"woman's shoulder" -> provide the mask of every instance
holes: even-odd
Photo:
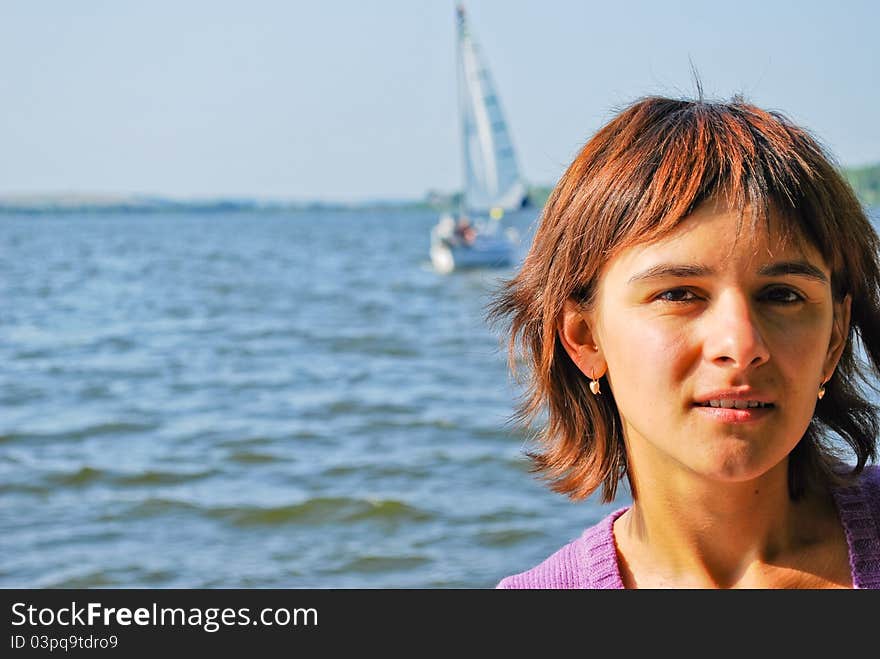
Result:
[[[865,467],[854,483],[834,489],[834,495],[848,544],[854,584],[858,588],[880,588],[880,464]]]
[[[622,508],[611,513],[594,525],[585,530],[580,536],[559,549],[539,564],[529,570],[503,578],[496,587],[500,589],[573,589],[596,588],[624,588],[620,576],[613,534],[613,522],[628,508]]]
[[[871,484],[869,485],[874,488],[876,494],[877,489],[880,488],[880,464],[874,464],[866,467],[863,473],[863,479]]]
[[[835,488],[834,495],[842,514],[858,510],[880,514],[880,465],[869,465],[864,467],[860,474],[849,484]]]

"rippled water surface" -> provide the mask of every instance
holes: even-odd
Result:
[[[606,512],[592,503],[574,504],[550,492],[527,473],[523,452],[526,435],[507,424],[517,393],[508,376],[503,352],[483,318],[488,294],[507,270],[437,275],[427,264],[428,233],[437,216],[429,211],[270,213],[0,216],[0,570],[0,585],[37,587],[491,587],[504,575],[527,568]],[[537,212],[509,217],[526,238]]]
[[[32,587],[491,587],[503,576],[532,566],[618,505],[629,503],[625,491],[610,508],[592,500],[574,505],[529,476],[523,453],[528,436],[508,423],[518,391],[508,379],[506,357],[483,318],[489,293],[510,270],[436,275],[427,262],[428,233],[437,216],[427,211],[255,214],[2,216],[0,229],[0,585]],[[535,211],[509,217],[527,243]]]

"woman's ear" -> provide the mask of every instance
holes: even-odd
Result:
[[[831,337],[826,358],[823,376],[826,380],[830,378],[834,371],[845,347],[849,332],[851,313],[851,296],[847,294],[842,302],[834,304],[834,314]]]
[[[565,302],[557,320],[557,329],[560,340],[568,355],[581,372],[592,379],[597,379],[604,375],[607,365],[601,353],[600,348],[587,314],[578,303],[569,298]]]

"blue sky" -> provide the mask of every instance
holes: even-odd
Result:
[[[190,1],[0,0],[0,194],[57,193],[138,193],[187,198],[220,197],[343,201],[421,197],[428,189],[457,190],[461,177],[455,92],[454,1],[439,0]],[[534,184],[552,183],[586,140],[622,106],[644,94],[691,95],[690,59],[698,67],[707,96],[726,98],[739,91],[761,107],[780,110],[812,131],[843,166],[880,162],[880,37],[880,3],[866,1],[802,2],[776,0],[628,2],[477,0],[465,2],[473,31],[490,65],[525,176]]]

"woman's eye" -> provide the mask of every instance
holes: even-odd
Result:
[[[697,296],[688,289],[678,288],[665,291],[656,296],[657,299],[667,302],[690,302],[697,299]]]
[[[785,304],[794,304],[803,301],[804,297],[794,290],[787,288],[774,288],[767,291],[764,295],[764,297],[772,302],[775,302]]]

